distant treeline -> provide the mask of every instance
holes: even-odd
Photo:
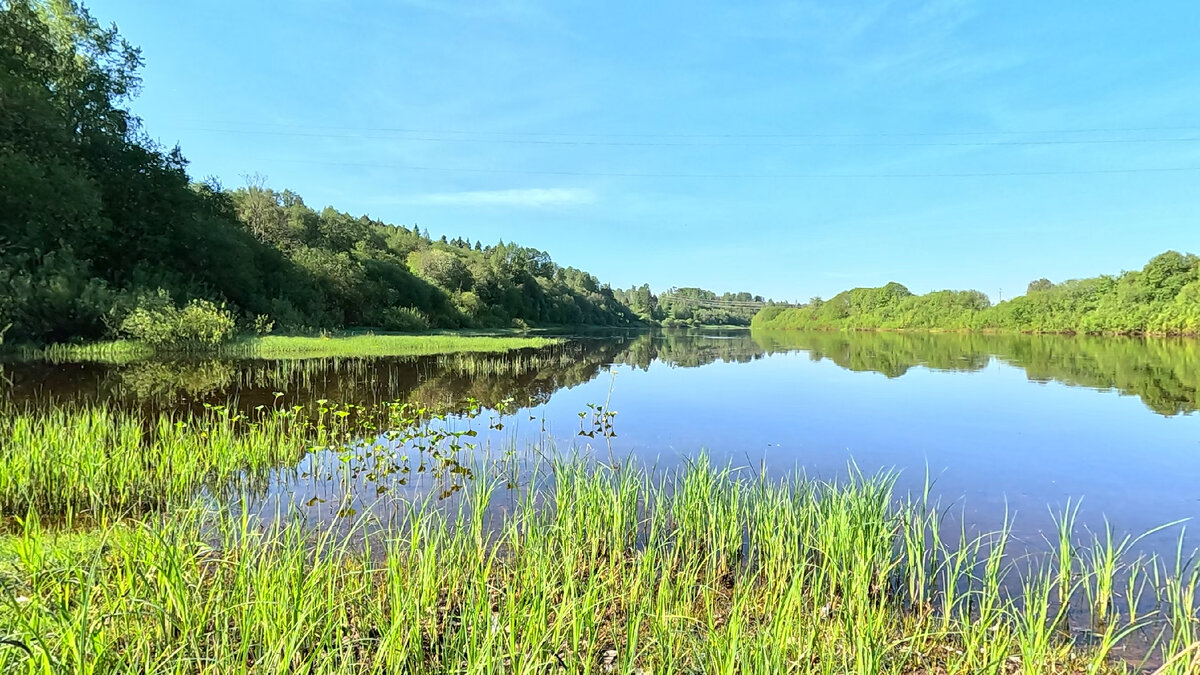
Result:
[[[858,288],[845,291],[828,300],[817,298],[798,308],[767,306],[754,317],[752,327],[765,329],[936,330],[1018,331],[1040,333],[1200,335],[1200,257],[1169,251],[1152,258],[1141,270],[1055,283],[1043,278],[1030,283],[1025,295],[992,305],[986,295],[978,291],[941,291],[916,296],[902,285],[894,282],[878,288]]]
[[[625,290],[615,290],[615,297],[622,302],[645,323],[670,327],[715,325],[726,326],[749,326],[753,318],[759,310],[774,303],[747,292],[727,292],[719,295],[712,291],[694,287],[674,288],[658,295],[653,294],[647,284]]]
[[[0,340],[40,342],[95,339],[125,334],[156,343],[206,344],[226,339],[234,330],[302,330],[362,326],[396,330],[548,324],[628,325],[638,318],[590,273],[555,264],[546,253],[528,247],[432,238],[426,230],[394,226],[369,217],[309,208],[296,193],[273,191],[259,182],[231,192],[213,182],[191,183],[180,149],[164,150],[151,141],[125,106],[139,88],[140,52],[73,3],[6,0],[0,10]]]

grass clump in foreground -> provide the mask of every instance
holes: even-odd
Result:
[[[307,530],[299,523],[263,527],[248,517],[195,508],[143,522],[125,521],[88,534],[53,534],[32,518],[0,545],[0,640],[0,672],[175,673],[544,673],[548,672],[863,673],[1127,673],[1111,653],[1137,626],[1161,631],[1162,673],[1197,673],[1196,568],[1181,561],[1171,574],[1157,561],[1110,565],[1104,551],[1120,554],[1124,546],[1096,538],[1092,553],[1077,554],[1074,547],[1021,575],[1019,598],[1004,592],[1016,570],[1005,555],[1006,533],[973,539],[945,536],[924,500],[896,500],[890,474],[837,483],[741,478],[702,459],[684,471],[658,477],[634,467],[611,469],[570,461],[554,465],[553,477],[508,499],[500,526],[486,524],[499,485],[486,478],[470,485],[456,506],[417,502],[382,538]],[[1063,607],[1082,603],[1105,609],[1087,647],[1074,642]],[[1139,614],[1141,592],[1155,596],[1152,614]],[[1115,583],[1123,572],[1134,581]]]

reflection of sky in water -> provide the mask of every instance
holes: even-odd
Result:
[[[782,474],[799,470],[818,477],[844,476],[851,460],[868,474],[885,468],[901,471],[900,489],[920,491],[927,468],[935,479],[935,494],[983,531],[1001,526],[1006,508],[1015,515],[1018,536],[1040,543],[1039,529],[1051,527],[1048,507],[1061,508],[1068,498],[1082,498],[1081,521],[1100,529],[1105,515],[1118,531],[1140,532],[1174,520],[1200,516],[1200,415],[1166,417],[1151,413],[1137,397],[1059,384],[1030,382],[1024,370],[994,360],[980,372],[952,372],[913,368],[900,378],[845,370],[828,360],[812,361],[805,352],[792,352],[745,363],[714,363],[697,368],[679,368],[656,362],[646,371],[619,366],[615,380],[606,373],[584,385],[558,391],[549,402],[530,411],[539,421],[517,414],[506,432],[533,443],[541,440],[541,417],[560,447],[588,448],[601,459],[610,453],[604,438],[579,438],[577,413],[611,396],[611,409],[618,411],[611,448],[619,457],[631,453],[644,464],[672,468],[703,449],[717,460]],[[1169,545],[1179,531],[1155,537]]]
[[[999,528],[1007,511],[1015,513],[1017,534],[1033,544],[1068,498],[1083,499],[1081,522],[1100,529],[1105,515],[1119,532],[1140,532],[1170,521],[1200,516],[1200,414],[1168,414],[1194,409],[1200,399],[1200,342],[1009,336],[902,334],[828,334],[761,335],[734,330],[718,336],[681,333],[655,333],[577,342],[560,349],[512,356],[271,362],[63,366],[49,369],[6,364],[13,401],[35,396],[111,400],[134,396],[146,382],[181,382],[204,389],[203,399],[221,403],[234,393],[242,407],[273,403],[276,389],[287,388],[287,403],[323,396],[341,402],[401,399],[448,403],[471,395],[492,402],[511,396],[519,407],[532,396],[546,403],[503,417],[504,429],[490,430],[487,412],[470,423],[481,435],[471,441],[498,454],[515,447],[519,468],[542,457],[580,450],[599,460],[633,455],[641,464],[673,469],[704,449],[719,462],[781,474],[797,471],[820,477],[844,476],[851,460],[868,474],[883,469],[899,470],[901,491],[921,489],[927,467],[936,480],[935,494],[979,531]],[[446,489],[434,476],[415,471],[407,484],[377,496],[373,485],[353,485],[350,504],[338,503],[339,484],[321,484],[301,468],[281,471],[263,511],[285,510],[319,496],[327,501],[301,509],[307,519],[322,520],[343,506],[383,516],[397,504]],[[579,413],[610,398],[617,438],[581,437]],[[175,393],[156,404],[150,399],[127,398],[137,405],[198,406],[197,394]],[[1179,529],[1153,537],[1155,548],[1166,549]],[[466,464],[489,464],[478,450]],[[513,368],[488,370],[506,357]],[[602,365],[617,361],[615,378]]]

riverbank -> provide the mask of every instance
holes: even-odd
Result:
[[[942,525],[940,508],[928,496],[896,494],[894,473],[853,474],[839,483],[773,476],[716,465],[702,455],[683,468],[659,472],[630,462],[617,467],[580,458],[549,460],[514,487],[511,475],[471,454],[468,437],[443,434],[430,420],[399,404],[368,408],[323,402],[300,411],[284,406],[242,417],[220,409],[185,418],[87,410],[18,416],[0,426],[0,515],[21,520],[0,541],[1,672],[543,672],[589,672],[1122,673],[1146,659],[1168,664],[1160,673],[1196,673],[1196,592],[1200,574],[1188,560],[1130,559],[1127,539],[1077,528],[1071,508],[1059,514],[1042,556],[1026,558],[1007,530],[975,536]],[[261,521],[235,504],[269,490],[272,468],[292,466],[312,448],[335,448],[326,464],[305,463],[303,471],[332,474],[295,485],[282,519]],[[463,479],[447,496],[392,497],[385,487],[402,485],[430,460]],[[348,441],[383,428],[415,442],[386,446]],[[378,499],[393,499],[394,514],[381,522],[353,510]],[[358,485],[360,491],[330,496],[322,484]]]
[[[352,332],[313,336],[279,336],[243,337],[205,352],[187,352],[188,356],[200,355],[233,358],[285,359],[292,358],[414,356],[423,356],[462,353],[501,353],[521,349],[545,347],[561,343],[563,338],[514,331],[445,331],[433,333],[411,334]],[[111,363],[124,363],[159,356],[176,354],[156,350],[137,341],[111,341],[85,344],[55,344],[41,347],[31,346],[14,346],[0,352],[0,358],[7,357],[17,360],[43,360],[57,362],[89,361]]]
[[[1016,335],[1072,337],[1078,336],[1089,337],[1138,338],[1200,338],[1200,332],[1107,331],[1045,330],[995,328],[942,327],[868,326],[848,326],[801,324],[784,324],[774,321],[765,321],[748,328],[757,332],[819,332],[832,333],[847,332],[870,333],[990,335],[997,336]]]

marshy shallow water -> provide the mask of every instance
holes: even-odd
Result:
[[[905,599],[917,591],[945,599],[938,581],[956,559],[961,582],[990,598],[1014,597],[1001,613],[1033,626],[1047,623],[1025,609],[1051,567],[1072,599],[1058,644],[1114,644],[1115,633],[1095,621],[1095,609],[1153,618],[1112,652],[1133,663],[1156,663],[1159,619],[1173,612],[1170,626],[1192,625],[1196,575],[1187,559],[1196,543],[1185,527],[1200,510],[1199,368],[1197,342],[1185,341],[1015,336],[670,331],[572,339],[552,347],[508,354],[366,359],[133,361],[126,363],[6,363],[1,371],[14,451],[0,487],[9,516],[31,508],[48,520],[74,513],[131,513],[168,505],[187,523],[197,491],[254,520],[362,542],[381,532],[380,565],[396,563],[389,540],[434,513],[461,516],[513,546],[523,523],[572,512],[583,525],[621,494],[612,524],[635,561],[666,527],[672,542],[693,528],[682,514],[723,513],[721,570],[755,580],[761,575],[762,520],[791,515],[791,506],[767,517],[758,497],[791,503],[822,482],[788,482],[799,474],[843,485],[797,511],[816,519],[853,517],[857,497],[886,484],[873,515],[890,523],[875,555],[886,572],[863,592],[891,588],[898,620],[911,613],[933,620]],[[565,492],[559,473],[581,476],[592,466],[596,514]],[[922,658],[955,660],[953,642],[975,633],[957,628]],[[802,537],[824,556],[834,544],[821,527],[804,527]],[[721,487],[707,497],[690,493],[695,478]],[[1030,573],[1005,574],[990,550]],[[969,602],[955,611],[969,626],[978,611]],[[848,505],[846,513],[825,510],[823,498]],[[688,503],[651,517],[655,504]],[[1102,587],[1102,580],[1130,584],[1125,592]],[[849,565],[858,554],[848,550],[835,559]],[[92,448],[104,448],[107,459],[91,460]]]
[[[845,476],[851,463],[868,474],[885,468],[900,471],[899,491],[919,490],[932,478],[934,495],[973,528],[988,532],[1010,520],[1018,537],[1036,547],[1068,500],[1083,500],[1078,521],[1086,528],[1136,533],[1200,515],[1200,383],[1200,345],[1196,341],[1052,336],[865,333],[752,333],[748,331],[665,331],[575,338],[560,346],[509,354],[365,359],[135,361],[128,363],[6,363],[0,369],[5,396],[20,409],[87,403],[147,411],[180,410],[227,404],[241,410],[324,401],[358,405],[398,400],[460,412],[470,399],[481,407],[474,420],[452,415],[447,426],[476,434],[462,444],[475,447],[463,466],[516,452],[505,467],[518,473],[540,459],[580,452],[605,460],[632,458],[644,466],[675,469],[704,450],[714,461],[779,476],[796,472],[823,478]],[[398,491],[376,494],[373,485],[320,480],[322,457],[316,454],[294,467],[281,467],[259,508],[303,507],[317,520],[336,517],[348,496],[356,510],[385,509]],[[447,491],[446,476],[413,476],[401,492],[409,499],[426,490]],[[1164,551],[1176,546],[1177,527],[1142,543]],[[597,409],[617,412],[598,428]],[[467,472],[456,472],[453,481],[469,480]]]

